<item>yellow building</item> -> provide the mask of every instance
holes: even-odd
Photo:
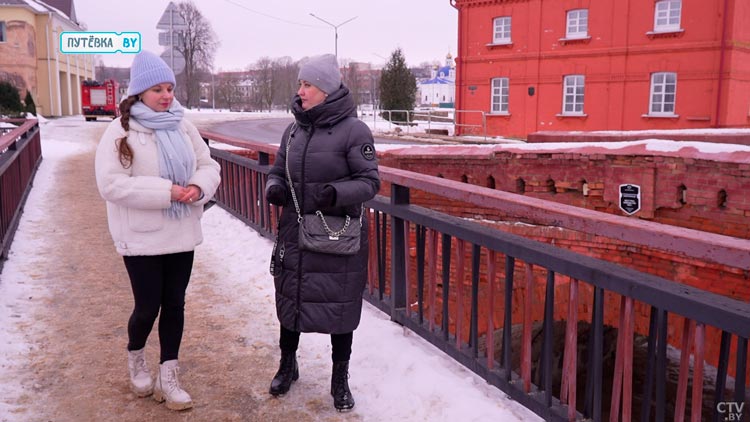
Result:
[[[56,116],[75,115],[81,113],[81,100],[80,85],[84,79],[94,79],[94,56],[85,54],[64,54],[60,52],[59,34],[68,31],[81,31],[85,30],[76,18],[73,0],[0,0],[0,80],[6,80],[18,87],[22,100],[25,96],[27,91],[31,92],[39,114],[49,117]]]

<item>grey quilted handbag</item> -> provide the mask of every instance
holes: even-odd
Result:
[[[296,124],[292,124],[287,141],[286,150],[286,177],[298,218],[299,228],[299,246],[301,250],[340,255],[353,255],[359,252],[362,222],[364,210],[362,205],[359,219],[353,219],[348,215],[344,217],[332,216],[324,216],[319,209],[313,214],[306,214],[302,215],[288,167],[288,160],[290,147]]]
[[[341,255],[354,255],[360,250],[361,225],[361,219],[351,219],[350,216],[342,217],[329,216],[325,217],[319,210],[314,214],[307,214],[303,215],[299,227],[299,249],[317,252]]]

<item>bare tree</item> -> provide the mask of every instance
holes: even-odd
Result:
[[[231,110],[241,105],[242,103],[242,95],[238,88],[238,81],[232,78],[226,77],[222,77],[217,81],[216,93],[217,99],[221,107]]]
[[[175,49],[182,54],[186,62],[183,74],[185,107],[190,107],[199,101],[200,77],[201,70],[206,71],[213,67],[214,54],[219,44],[210,23],[190,0],[177,3],[178,14],[185,20],[186,27],[179,35],[180,41]]]
[[[371,63],[368,70],[365,74],[368,80],[369,89],[368,103],[372,104],[374,109],[380,109],[380,94],[379,96],[380,89],[381,71],[378,69],[373,69]]]
[[[359,66],[355,62],[350,62],[343,75],[343,81],[344,85],[348,88],[354,99],[356,106],[359,106],[362,102],[360,91],[360,74]]]
[[[103,61],[100,58],[95,66],[95,75],[98,80],[103,80],[110,79],[114,78],[113,73],[110,68],[104,65]]]
[[[270,112],[272,107],[274,80],[274,76],[273,61],[267,57],[263,57],[255,63],[255,72],[253,98],[253,106],[262,111],[267,108]]]
[[[289,112],[292,99],[298,88],[298,82],[297,78],[299,70],[298,64],[293,61],[291,57],[286,56],[281,58],[274,60],[274,87],[273,104],[279,108],[283,107]]]

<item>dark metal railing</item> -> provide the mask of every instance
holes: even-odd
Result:
[[[13,119],[0,119],[0,121],[17,125],[15,128],[0,128],[0,269],[7,254],[18,224],[22,209],[32,185],[32,181],[42,158],[39,126],[37,120]]]
[[[520,204],[514,199],[502,204],[505,193],[381,166],[381,178],[390,188],[390,197],[379,196],[368,202],[370,247],[369,282],[364,295],[367,300],[508,395],[547,420],[684,420],[727,420],[728,412],[746,409],[747,338],[750,334],[750,304],[502,231],[479,222],[448,215],[410,203],[410,192],[415,190],[471,203],[488,197],[507,209],[542,206],[536,213],[559,215],[563,205],[545,202]],[[274,146],[257,146],[257,160],[212,148],[213,155],[222,162],[223,182],[217,195],[220,205],[268,237],[274,232],[275,209],[264,201],[263,190]],[[678,230],[673,235],[661,227],[650,240],[645,229],[640,227],[637,238],[652,246],[663,244],[690,255],[684,242],[694,243],[697,257],[726,263],[742,262],[750,248],[731,239],[719,238],[719,253],[692,231]],[[706,337],[718,331],[722,340],[714,363]],[[583,229],[587,224],[568,215],[548,218]],[[610,216],[593,223],[594,229],[616,232]],[[715,376],[708,377],[707,364],[715,364]],[[672,370],[677,373],[677,381],[670,386]]]
[[[215,196],[217,203],[229,212],[253,228],[265,237],[270,237],[273,229],[272,221],[275,221],[276,208],[267,203],[263,194],[268,172],[269,166],[258,161],[229,152],[212,148],[212,156],[221,164],[221,176],[222,182]]]
[[[640,396],[640,420],[667,420],[667,403],[676,409],[670,416],[689,413],[695,421],[717,415],[716,404],[726,402],[744,403],[747,337],[750,332],[750,305],[739,301],[490,228],[482,224],[434,212],[408,203],[408,189],[394,184],[390,201],[382,197],[370,202],[374,250],[369,288],[365,295],[394,320],[406,326],[547,420],[632,420],[634,412],[633,392]],[[667,371],[667,315],[680,316],[687,334],[692,329],[696,334],[683,336],[677,395],[665,397]],[[705,356],[705,330],[721,330],[724,338],[714,392],[706,410],[702,375]],[[636,308],[649,310],[644,369],[633,362]],[[604,320],[618,320],[613,370],[604,374]],[[737,340],[734,391],[730,396],[726,390],[730,340]],[[557,365],[554,360],[555,336],[565,343]],[[589,335],[581,336],[578,321],[589,323]],[[694,386],[689,408],[685,396],[690,380]],[[495,354],[495,330],[500,329],[500,353]],[[692,379],[689,370],[690,348],[695,347]],[[643,380],[634,391],[633,370]],[[534,324],[541,320],[542,326],[533,341]],[[605,381],[612,387],[608,396],[603,395]],[[534,357],[532,347],[541,347],[541,352]],[[586,315],[580,315],[581,307],[590,307]],[[561,333],[555,321],[565,322]],[[481,325],[479,314],[487,318]],[[511,341],[517,333],[521,341]]]
[[[264,191],[271,160],[278,147],[272,145],[260,143],[253,143],[253,149],[242,149],[249,154],[243,154],[211,147],[212,157],[218,161],[221,166],[221,178],[222,182],[217,191],[215,198],[220,206],[256,230],[264,237],[271,238],[276,232],[275,224],[279,209],[266,201]],[[202,130],[201,133],[205,141],[210,144],[209,139],[224,144],[247,148],[247,142],[223,135]]]

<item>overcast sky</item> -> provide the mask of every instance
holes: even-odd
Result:
[[[357,18],[338,27],[338,58],[383,65],[394,49],[401,46],[408,65],[415,66],[423,62],[444,61],[447,53],[456,56],[457,34],[457,13],[448,0],[282,0],[268,1],[246,0],[192,0],[211,24],[220,42],[215,58],[216,70],[241,70],[265,56],[271,58],[289,56],[295,60],[311,55],[334,52],[334,28],[312,17],[311,12],[336,26],[356,16]],[[89,31],[141,32],[144,49],[159,53],[165,50],[158,43],[156,24],[170,2],[166,0],[132,0],[110,7],[99,0],[75,0],[76,13],[79,20],[87,25]],[[106,66],[129,66],[132,60],[131,54],[100,55]]]

